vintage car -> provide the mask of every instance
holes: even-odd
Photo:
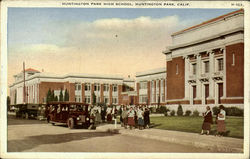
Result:
[[[19,104],[13,105],[10,107],[14,107],[15,113],[17,118],[19,117],[28,119],[29,118],[35,118],[33,119],[37,118],[38,110],[40,106],[39,104],[35,104],[29,103],[30,104],[25,103],[27,104]]]
[[[71,129],[75,128],[76,126],[80,126],[84,128],[90,128],[94,126],[94,117],[90,116],[89,112],[88,111],[88,105],[84,104],[85,103],[73,102],[48,102],[46,105],[45,112],[46,118],[47,116],[47,121],[48,123],[52,123],[52,125],[59,124],[65,124]]]

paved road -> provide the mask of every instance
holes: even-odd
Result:
[[[64,126],[54,126],[47,124],[43,121],[27,120],[19,120],[12,118],[8,118],[8,143],[7,147],[9,152],[210,152],[209,150],[203,149],[199,149],[191,146],[187,146],[155,140],[112,133],[96,130],[75,129],[71,130]],[[133,131],[132,129],[127,131]]]

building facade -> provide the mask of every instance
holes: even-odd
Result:
[[[152,70],[141,72],[136,73],[136,84],[137,98],[138,104],[143,105],[166,105],[166,89],[167,91],[166,82],[166,68],[164,67],[165,68],[160,68]]]
[[[67,89],[69,96],[69,101],[83,102],[89,104],[93,103],[93,93],[96,97],[96,103],[104,103],[108,105],[118,105],[129,102],[135,102],[133,101],[128,101],[123,97],[125,93],[134,90],[134,80],[129,78],[124,78],[120,76],[102,75],[80,74],[68,74],[63,76],[41,72],[33,69],[26,69],[25,72],[25,84],[24,81],[24,73],[22,72],[14,76],[15,81],[10,87],[10,92],[11,104],[30,103],[45,103],[47,99],[46,98],[49,90],[53,91],[55,96],[59,99],[60,93],[64,94]]]
[[[166,94],[166,104],[170,105],[179,104],[192,106],[207,105],[215,106],[221,104],[243,107],[244,99],[244,10],[239,10],[225,15],[221,16],[172,34],[173,45],[168,47],[163,52],[166,56],[166,70],[167,68],[166,85],[167,89]]]

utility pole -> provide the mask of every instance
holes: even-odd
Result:
[[[24,94],[23,97],[24,97],[23,101],[25,105],[26,101],[26,95],[25,82],[25,62],[23,62],[23,73],[24,79],[23,77],[24,81],[23,94]]]

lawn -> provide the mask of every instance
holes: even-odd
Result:
[[[166,116],[162,116],[160,117],[152,117],[150,118],[150,122],[155,125],[154,128],[167,130],[171,130],[187,132],[199,133],[201,132],[201,128],[203,121],[203,117],[184,117],[186,116],[180,117],[176,116],[172,116],[164,117]],[[226,121],[226,130],[229,130],[230,132],[227,136],[239,138],[243,138],[244,134],[243,129],[244,126],[243,121],[243,117],[239,117],[227,116]],[[216,130],[216,124],[213,124],[211,130]]]

